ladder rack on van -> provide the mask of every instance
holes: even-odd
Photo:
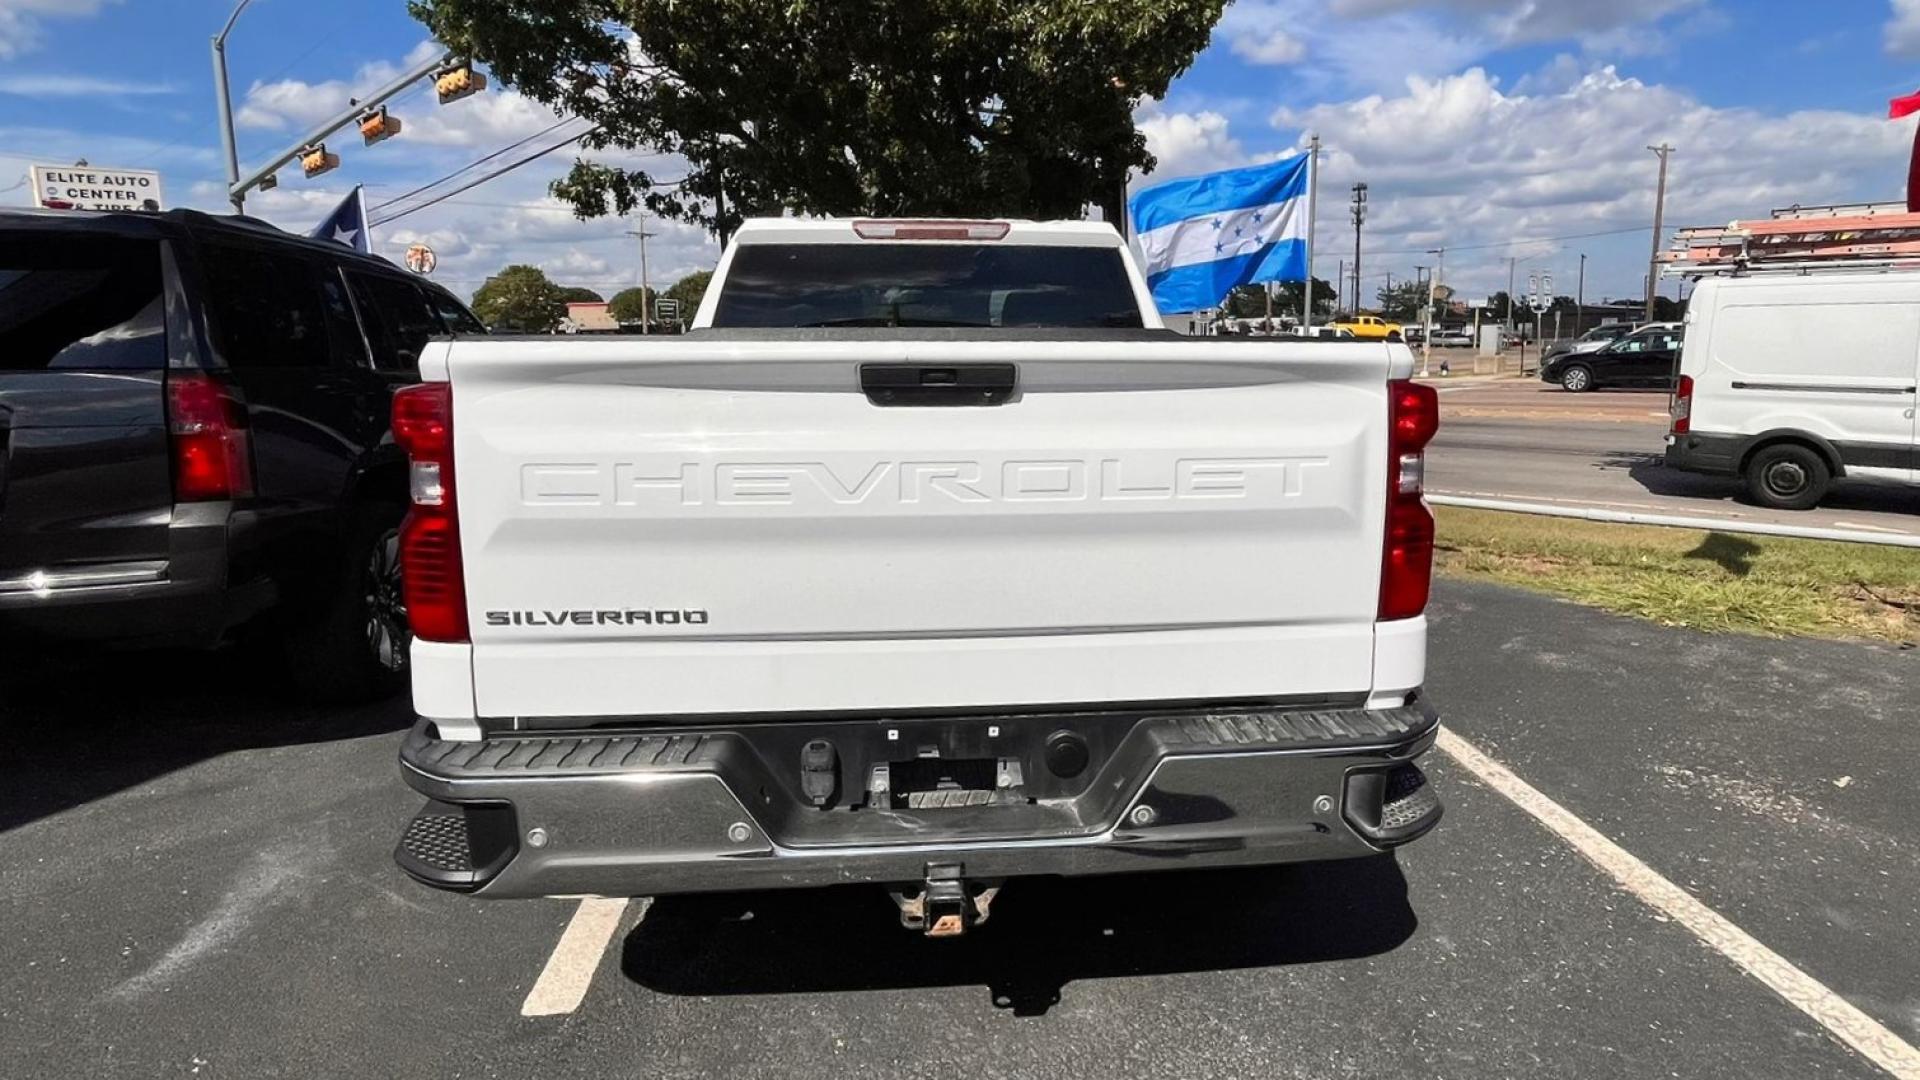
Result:
[[[1777,272],[1810,273],[1825,271],[1920,268],[1920,214],[1910,213],[1904,203],[1866,203],[1776,210],[1770,219],[1737,221],[1725,226],[1678,229],[1670,249],[1658,255],[1664,276]]]

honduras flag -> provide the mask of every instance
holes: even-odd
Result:
[[[1305,154],[1278,162],[1172,181],[1143,190],[1130,199],[1130,212],[1156,307],[1166,313],[1200,311],[1220,304],[1233,287],[1256,282],[1305,280],[1309,257],[1308,240],[1310,157]]]
[[[338,241],[361,253],[371,253],[371,241],[362,188],[358,184],[327,218],[312,230],[310,237]]]

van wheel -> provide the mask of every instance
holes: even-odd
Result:
[[[1831,469],[1819,453],[1799,444],[1786,443],[1764,447],[1749,458],[1744,471],[1745,488],[1753,501],[1767,507],[1792,510],[1809,510],[1816,506],[1825,495],[1831,480]]]
[[[1591,369],[1581,365],[1575,365],[1568,368],[1563,372],[1561,384],[1564,390],[1572,392],[1585,392],[1593,389],[1593,375]]]
[[[285,637],[290,670],[295,682],[316,699],[340,702],[363,702],[389,697],[407,685],[410,638],[400,586],[398,532],[402,511],[397,507],[375,504],[359,508],[342,544],[335,571],[312,607],[296,616]]]

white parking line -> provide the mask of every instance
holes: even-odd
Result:
[[[579,1008],[628,904],[627,898],[590,898],[581,900],[540,975],[522,1005],[521,1014],[528,1017],[570,1014]]]
[[[1521,808],[1611,877],[1627,892],[1679,924],[1838,1038],[1898,1080],[1920,1080],[1920,1051],[1638,859],[1452,731],[1442,729],[1438,743],[1440,749],[1490,787]]]

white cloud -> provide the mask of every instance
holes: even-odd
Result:
[[[178,89],[174,84],[142,82],[85,75],[57,74],[0,75],[0,94],[39,98],[150,96],[177,93]]]
[[[503,145],[538,132],[559,120],[559,114],[513,90],[495,90],[443,106],[424,94],[403,98],[390,106],[404,126],[398,138],[424,145],[466,147]],[[406,69],[433,57],[440,48],[430,41],[419,44],[400,62],[377,61],[360,66],[351,79],[311,83],[293,78],[251,85],[236,112],[236,125],[242,128],[282,131],[308,130],[346,107],[351,99],[362,97],[393,81]]]
[[[1149,182],[1220,169],[1246,163],[1247,158],[1239,143],[1229,134],[1229,120],[1219,113],[1210,111],[1195,113],[1165,112],[1158,103],[1147,103],[1135,116],[1136,124],[1145,135],[1149,152],[1155,156],[1157,164]]]
[[[1232,38],[1232,52],[1253,63],[1263,65],[1286,65],[1296,63],[1306,57],[1306,46],[1300,39],[1280,29],[1271,29],[1262,34],[1258,32],[1248,32]]]
[[[1705,0],[1608,0],[1605,4],[1588,0],[1335,0],[1331,8],[1337,16],[1360,18],[1411,12],[1448,14],[1470,20],[1505,44],[1589,38],[1626,28],[1654,23],[1670,16],[1701,7]]]
[[[89,17],[98,12],[105,0],[0,0],[0,60],[8,60],[39,48],[44,40],[43,19]]]
[[[1884,26],[1884,43],[1888,52],[1901,57],[1920,57],[1920,0],[1891,0],[1892,16]]]
[[[1402,92],[1274,113],[1274,126],[1291,131],[1319,131],[1326,147],[1322,191],[1341,191],[1354,180],[1369,181],[1372,197],[1367,247],[1381,252],[1418,251],[1444,244],[1463,251],[1448,256],[1449,278],[1478,293],[1505,286],[1507,256],[1548,258],[1555,248],[1463,250],[1512,240],[1636,228],[1650,224],[1656,163],[1646,146],[1669,140],[1675,147],[1667,219],[1676,224],[1712,223],[1760,215],[1784,205],[1887,198],[1901,190],[1910,131],[1868,115],[1810,110],[1781,115],[1711,107],[1667,86],[1649,85],[1602,66],[1558,93],[1506,92],[1480,68],[1438,79],[1410,79]],[[1645,233],[1620,243],[1621,255],[1595,271],[1609,273],[1618,291],[1630,292],[1645,265]],[[1385,259],[1410,265],[1417,255]]]
[[[1249,60],[1269,49],[1277,35],[1298,46],[1292,69],[1310,92],[1330,95],[1354,88],[1396,90],[1408,75],[1435,77],[1454,72],[1490,53],[1498,44],[1485,34],[1460,32],[1417,12],[1385,11],[1359,20],[1330,19],[1321,0],[1240,0],[1226,10],[1218,29],[1236,55]]]

